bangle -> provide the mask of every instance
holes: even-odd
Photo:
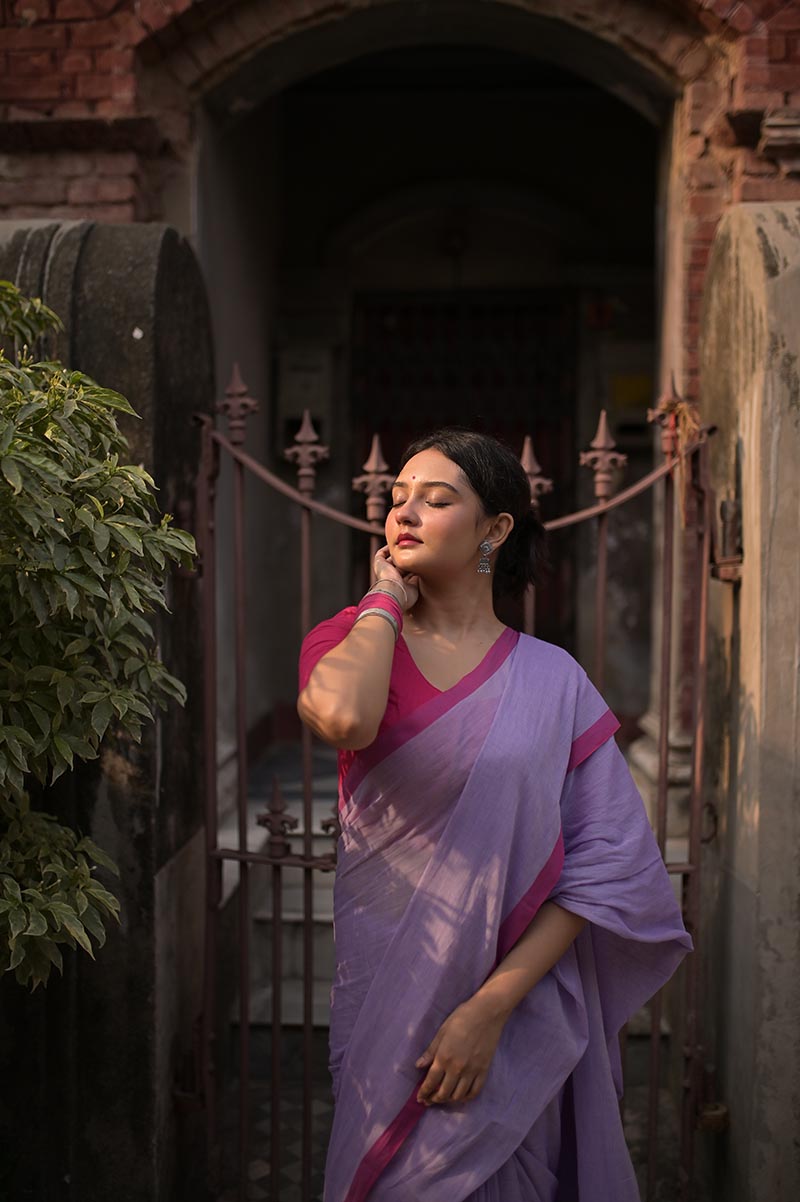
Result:
[[[367,593],[358,605],[357,614],[369,609],[378,609],[389,614],[397,625],[398,635],[402,631],[403,619],[403,611],[400,603],[395,595],[382,590],[376,593]]]
[[[354,625],[364,617],[372,614],[383,617],[393,628],[396,643],[399,637],[400,628],[396,618],[385,609],[376,607],[371,607],[363,609],[359,612],[353,624]]]
[[[388,591],[387,586],[392,585],[399,587],[403,595],[403,609],[408,608],[408,595],[406,589],[401,581],[381,580],[377,580],[368,591],[368,595],[372,593],[382,593],[396,598],[394,593]]]

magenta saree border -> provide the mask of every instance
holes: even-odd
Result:
[[[362,1159],[353,1177],[344,1202],[364,1202],[376,1181],[410,1135],[427,1107],[417,1100],[418,1083],[401,1109],[389,1125],[375,1141]],[[563,836],[560,829],[556,843],[546,863],[530,887],[501,924],[498,934],[498,952],[493,965],[487,974],[488,978],[526,928],[558,880],[564,860]]]
[[[609,708],[585,731],[573,741],[567,768],[567,773],[575,769],[620,728],[620,722]]]
[[[451,688],[440,693],[391,726],[370,745],[359,752],[342,784],[342,792],[345,799],[349,800],[368,772],[399,747],[445,714],[488,680],[501,666],[516,646],[519,638],[519,632],[507,627],[490,648],[481,663]]]

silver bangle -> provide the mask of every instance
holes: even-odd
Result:
[[[398,581],[379,581],[372,585],[367,593],[380,592],[392,597],[397,600],[396,596],[385,586],[394,585],[400,588],[403,594],[403,607],[408,608],[408,594],[402,582]]]
[[[375,607],[373,608],[366,608],[359,613],[355,620],[354,625],[364,617],[373,614],[378,615],[385,619],[393,628],[396,642],[399,638],[400,630],[399,625],[395,617],[382,608]]]

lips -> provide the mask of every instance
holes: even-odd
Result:
[[[396,541],[396,546],[409,545],[421,545],[421,540],[409,535],[404,535],[399,537]]]

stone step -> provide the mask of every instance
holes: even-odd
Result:
[[[301,908],[289,908],[284,910],[282,917],[282,966],[284,979],[303,978],[304,918]],[[330,983],[333,979],[335,959],[332,918],[332,909],[315,911],[312,922],[313,936],[313,973],[315,980]],[[272,975],[273,923],[270,910],[261,906],[253,917],[251,952],[254,982],[270,980]]]
[[[303,980],[295,977],[285,977],[282,982],[281,997],[281,1021],[283,1026],[301,1026],[303,1021]],[[268,983],[253,989],[250,1000],[250,1026],[262,1025],[272,1026],[272,984]],[[330,995],[331,981],[318,981],[313,982],[312,1007],[312,1023],[314,1027],[327,1028],[330,1024]],[[236,1028],[239,1023],[239,1011],[237,1002],[231,1011],[231,1023]]]

